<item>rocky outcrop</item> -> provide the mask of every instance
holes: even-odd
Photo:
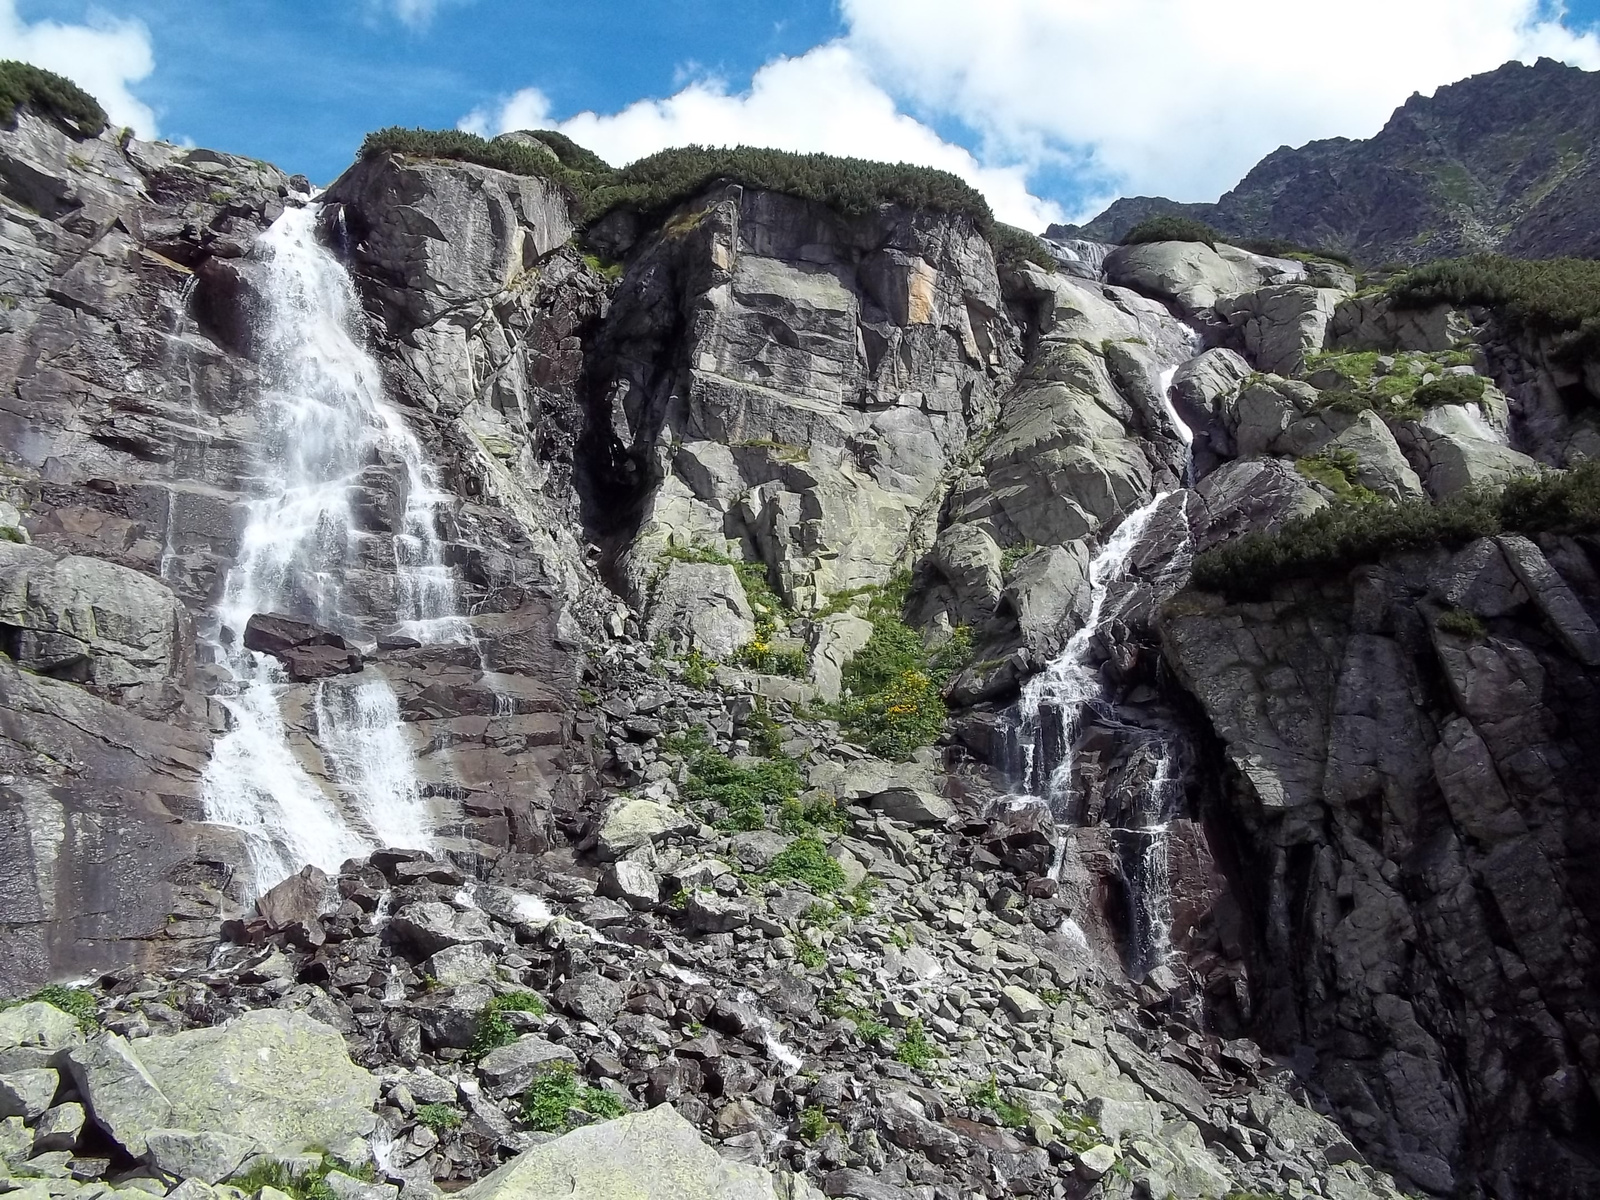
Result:
[[[594,463],[604,473],[593,499],[598,527],[615,530],[616,577],[636,597],[645,594],[657,552],[666,544],[697,545],[764,563],[784,598],[804,609],[837,591],[886,582],[927,530],[942,474],[990,419],[1017,363],[1017,332],[1007,314],[989,246],[965,218],[888,209],[870,217],[844,218],[813,202],[735,187],[698,196],[635,248],[593,351]]]
[[[1597,1072],[1591,931],[1598,912],[1582,866],[1594,835],[1582,796],[1595,769],[1583,731],[1593,699],[1587,669],[1593,598],[1587,543],[1504,538],[1360,572],[1348,582],[1288,589],[1269,604],[1234,606],[1186,598],[1174,603],[1161,624],[1167,657],[1204,709],[1229,764],[1224,804],[1240,828],[1238,885],[1253,897],[1253,981],[1265,1033],[1279,1045],[1311,1044],[1318,1052],[1321,1080],[1346,1117],[1399,1168],[1430,1191],[1450,1192],[1472,1180],[1500,1194],[1574,1196],[1596,1186],[1583,1130]],[[1452,632],[1439,618],[1453,607],[1474,613],[1484,636]]]

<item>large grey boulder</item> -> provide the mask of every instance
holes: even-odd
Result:
[[[1306,354],[1323,350],[1328,326],[1336,306],[1345,294],[1341,291],[1298,282],[1264,288],[1218,302],[1218,311],[1242,333],[1247,354],[1260,371],[1293,376],[1304,368]]]
[[[674,835],[693,831],[697,826],[689,817],[665,801],[638,797],[616,797],[609,806],[596,833],[596,853],[604,862],[620,858],[630,851]]]
[[[1248,381],[1235,396],[1226,399],[1223,418],[1232,435],[1238,457],[1249,458],[1279,452],[1279,440],[1296,422],[1316,408],[1320,394],[1309,384],[1272,375],[1266,375]]]
[[[743,586],[733,566],[725,564],[671,561],[654,585],[646,625],[648,640],[665,639],[678,654],[695,648],[712,659],[726,659],[755,636],[755,620]]]
[[[1280,528],[1285,522],[1327,506],[1328,501],[1290,464],[1278,459],[1257,459],[1228,462],[1202,480],[1196,491],[1200,507],[1198,548],[1202,549],[1247,532]]]
[[[83,1036],[76,1018],[43,1001],[31,1001],[0,1011],[0,1064],[7,1070],[18,1070],[33,1067],[42,1067],[62,1049],[83,1042]]]
[[[1354,482],[1391,501],[1424,499],[1426,494],[1421,481],[1406,458],[1389,427],[1376,413],[1369,410],[1359,415],[1344,430],[1316,449],[1322,451],[1342,451],[1355,456],[1357,465],[1354,475]]]
[[[0,1119],[19,1115],[30,1124],[50,1106],[60,1085],[60,1076],[54,1069],[39,1068],[0,1075]]]
[[[556,1062],[577,1063],[577,1056],[570,1048],[552,1043],[536,1035],[528,1034],[509,1044],[492,1050],[479,1061],[478,1070],[487,1094],[497,1098],[521,1093],[530,1085],[536,1076]]]
[[[136,1047],[113,1033],[67,1051],[69,1070],[97,1125],[135,1157],[146,1155],[154,1131],[175,1129],[201,1133],[246,1134],[272,1154],[294,1154],[316,1146],[347,1156],[358,1153],[360,1140],[373,1129],[378,1080],[353,1062],[338,1031],[299,1012],[257,1009],[216,1027],[139,1040]]]
[[[845,612],[828,615],[815,622],[810,655],[811,668],[810,681],[824,701],[837,701],[841,692],[844,667],[854,655],[865,647],[872,637],[874,627],[871,622],[852,613]]]
[[[1267,258],[1222,243],[1214,247],[1199,242],[1158,242],[1119,247],[1107,256],[1104,270],[1109,281],[1177,304],[1189,317],[1211,312],[1219,302],[1271,284],[1285,282],[1304,273],[1298,264]]]
[[[157,1170],[180,1179],[194,1179],[210,1185],[232,1175],[250,1156],[261,1152],[263,1146],[252,1137],[221,1132],[163,1129],[150,1131],[146,1137],[148,1163]]]
[[[1430,409],[1418,422],[1408,422],[1400,427],[1400,438],[1429,493],[1436,499],[1444,499],[1470,487],[1498,485],[1520,475],[1537,474],[1546,468],[1534,459],[1497,441],[1475,409],[1452,405]]]
[[[78,556],[58,557],[46,549],[0,540],[0,623],[14,628],[12,658],[28,670],[91,685],[111,698],[187,682],[193,665],[193,627],[186,608],[165,585],[144,574],[102,560]],[[159,693],[147,699],[159,707]]]
[[[1443,304],[1426,309],[1396,309],[1387,295],[1379,294],[1352,297],[1338,304],[1329,322],[1326,337],[1328,348],[1341,350],[1395,352],[1401,351],[1444,352],[1455,348],[1471,334],[1471,326],[1464,314]]]
[[[462,1200],[572,1200],[573,1196],[635,1200],[778,1200],[772,1177],[761,1168],[726,1160],[702,1141],[697,1130],[668,1104],[647,1111],[582,1128],[525,1152],[461,1193]]]

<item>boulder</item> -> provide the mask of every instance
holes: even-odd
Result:
[[[306,945],[321,945],[324,940],[321,916],[337,907],[337,894],[328,875],[313,865],[308,865],[298,873],[276,885],[257,900],[257,911],[272,932],[286,934],[292,939]]]
[[[0,1061],[7,1064],[5,1069],[20,1069],[24,1063],[29,1067],[42,1067],[60,1050],[83,1042],[83,1036],[77,1019],[44,1001],[31,1001],[11,1008],[0,1010]]]
[[[631,1200],[779,1200],[771,1176],[761,1168],[725,1160],[703,1142],[698,1131],[668,1104],[582,1128],[525,1152],[460,1193],[461,1200],[569,1200],[573,1197],[612,1197]]]
[[[302,618],[276,613],[272,614],[253,614],[248,620],[244,634],[244,645],[250,650],[267,654],[279,660],[292,678],[298,681],[311,681],[335,675],[359,672],[364,667],[361,655],[349,647],[344,638]]]
[[[867,798],[868,806],[892,819],[915,825],[943,825],[955,816],[954,806],[945,798],[931,791],[912,787],[892,787]]]
[[[1225,410],[1224,419],[1233,438],[1238,457],[1250,458],[1278,452],[1277,443],[1294,422],[1315,408],[1320,394],[1308,384],[1268,374],[1246,384]]]
[[[496,1098],[520,1094],[531,1084],[535,1077],[557,1062],[567,1062],[577,1065],[577,1055],[570,1048],[554,1044],[536,1035],[528,1034],[511,1043],[492,1050],[478,1062],[478,1071],[488,1095]]]
[[[35,1126],[33,1147],[36,1154],[54,1151],[71,1151],[78,1148],[86,1120],[84,1108],[80,1103],[70,1102],[50,1108],[39,1117]]]
[[[842,689],[842,675],[845,664],[866,645],[872,636],[873,626],[871,622],[852,613],[831,614],[816,620],[812,637],[810,658],[811,666],[810,681],[824,700],[831,702],[838,700]]]
[[[358,1153],[360,1140],[373,1129],[377,1078],[351,1062],[342,1037],[335,1029],[298,1012],[267,1009],[246,1013],[219,1026],[140,1040],[136,1049],[117,1035],[107,1034],[68,1052],[69,1069],[100,1129],[137,1158],[147,1154],[152,1131],[178,1129],[202,1133],[237,1134],[244,1130],[272,1154],[295,1154],[316,1146],[347,1156]]]
[[[598,894],[614,899],[621,900],[636,910],[647,911],[659,903],[661,883],[658,875],[642,863],[627,859],[622,859],[608,866],[602,874]]]
[[[723,897],[711,892],[695,891],[689,894],[684,907],[684,917],[686,928],[693,933],[708,934],[725,933],[742,928],[749,923],[749,909],[737,899]]]
[[[497,974],[495,961],[485,950],[481,943],[474,941],[444,947],[435,952],[427,961],[427,972],[441,987],[455,987],[494,979]]]
[[[1463,406],[1449,405],[1431,409],[1418,422],[1407,422],[1400,428],[1400,438],[1429,493],[1436,499],[1444,499],[1470,487],[1499,485],[1516,476],[1539,473],[1545,467],[1529,456],[1500,443],[1487,429],[1478,413]]]
[[[665,639],[677,654],[694,649],[713,659],[726,660],[756,635],[755,618],[736,570],[729,564],[670,561],[652,591],[645,629],[647,640]]]
[[[1376,413],[1368,411],[1361,414],[1349,426],[1318,449],[1344,451],[1354,455],[1357,463],[1354,482],[1391,501],[1424,499],[1427,493],[1387,425]]]
[[[604,861],[612,861],[637,848],[676,834],[691,832],[697,827],[695,823],[665,801],[641,798],[619,797],[611,802],[597,832],[596,854]]]
[[[591,971],[567,980],[558,987],[553,995],[556,1005],[573,1016],[602,1028],[608,1026],[621,1009],[625,994],[622,985],[596,972]]]
[[[60,1080],[59,1074],[54,1069],[42,1068],[0,1075],[0,1119],[18,1115],[30,1124],[49,1108],[59,1088]]]
[[[1347,298],[1336,306],[1327,328],[1327,346],[1341,351],[1420,352],[1439,353],[1454,349],[1470,336],[1471,326],[1465,315],[1447,305],[1439,305],[1426,309],[1395,309],[1386,293]]]
[[[1219,302],[1216,309],[1242,334],[1246,351],[1258,370],[1281,375],[1296,375],[1304,368],[1306,354],[1323,350],[1327,329],[1336,306],[1345,294],[1340,290],[1315,287],[1305,283],[1291,283],[1264,288]]]
[[[1300,276],[1304,269],[1285,261],[1262,257],[1221,243],[1214,247],[1198,242],[1157,242],[1117,247],[1105,258],[1105,276],[1112,282],[1176,304],[1189,317],[1211,313],[1220,300],[1225,300]]]
[[[406,905],[394,914],[390,922],[390,929],[395,937],[430,956],[449,947],[475,942],[487,942],[497,940],[486,914],[475,908],[463,911],[441,901],[421,901]]]
[[[252,1138],[223,1132],[159,1129],[150,1131],[146,1136],[147,1152],[146,1161],[157,1170],[180,1179],[193,1179],[213,1185],[234,1173],[248,1157],[261,1152],[262,1146]]]

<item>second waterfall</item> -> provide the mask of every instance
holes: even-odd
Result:
[[[259,240],[252,254],[261,258],[255,340],[261,372],[260,433],[249,475],[241,484],[246,515],[237,557],[223,584],[211,640],[214,657],[230,678],[218,695],[230,714],[230,729],[217,742],[202,782],[206,818],[242,831],[259,891],[310,863],[328,869],[379,846],[427,847],[434,832],[394,694],[377,670],[315,682],[309,704],[295,693],[278,660],[245,647],[244,634],[252,614],[285,613],[308,619],[359,646],[386,631],[424,642],[469,639],[437,529],[442,496],[420,443],[384,395],[379,367],[353,329],[360,306],[345,268],[318,239],[316,207],[290,207]],[[293,737],[291,716],[313,723],[313,739]],[[386,512],[373,513],[372,494],[387,497]]]

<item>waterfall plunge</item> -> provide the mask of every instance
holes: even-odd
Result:
[[[216,658],[233,678],[218,696],[233,718],[231,730],[217,742],[201,783],[206,819],[242,830],[259,891],[309,863],[329,870],[382,844],[424,848],[431,842],[430,822],[393,691],[378,671],[317,684],[312,708],[333,788],[319,785],[294,753],[281,705],[287,679],[276,660],[243,647],[243,631],[252,614],[287,610],[351,635],[357,615],[347,602],[348,575],[362,562],[362,538],[388,537],[395,581],[393,625],[422,642],[470,640],[465,621],[455,615],[454,587],[435,526],[442,495],[418,442],[383,394],[379,366],[350,332],[359,304],[343,265],[318,241],[316,209],[290,207],[259,239],[255,253],[265,256],[264,305],[256,328],[262,374],[261,431],[254,476],[244,482],[247,515],[237,561],[228,572],[217,608]],[[361,532],[351,496],[363,472],[379,463],[403,476],[406,492],[397,531],[383,535]]]

